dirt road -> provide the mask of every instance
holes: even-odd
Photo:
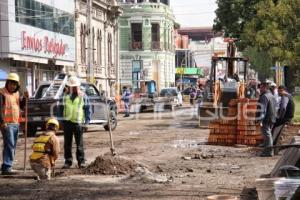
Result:
[[[218,194],[230,194],[238,196],[245,200],[255,199],[255,194],[251,188],[253,188],[255,179],[270,172],[279,157],[267,158],[257,157],[258,149],[214,146],[205,145],[208,135],[208,130],[197,128],[197,119],[193,117],[196,112],[191,109],[182,109],[175,112],[153,113],[146,113],[133,115],[129,118],[120,117],[119,125],[113,133],[115,148],[118,155],[132,161],[137,161],[153,174],[164,179],[148,179],[143,176],[125,174],[113,175],[75,175],[78,170],[74,167],[64,175],[58,175],[64,172],[60,169],[63,164],[63,151],[56,167],[57,177],[51,181],[36,181],[27,177],[6,178],[0,177],[0,199],[110,199],[206,199],[207,195]],[[94,131],[87,132],[84,136],[87,163],[91,163],[99,155],[110,154],[109,143],[109,135],[103,128],[94,127]],[[17,170],[22,170],[24,149],[23,139],[21,138],[18,145],[15,166]],[[26,175],[32,175],[28,162]],[[29,138],[28,153],[33,139]],[[63,147],[63,136],[59,137]]]

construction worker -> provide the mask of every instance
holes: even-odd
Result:
[[[45,179],[50,180],[51,178],[52,169],[55,165],[55,161],[57,160],[60,149],[60,144],[58,139],[55,134],[59,129],[59,123],[56,119],[52,118],[50,118],[46,123],[46,132],[45,132],[37,138],[35,139],[33,144],[32,146],[33,152],[30,156],[30,163],[31,167],[36,174],[37,172],[37,176],[38,180],[41,179]]]
[[[84,93],[80,91],[80,80],[75,76],[71,76],[68,81],[67,85],[69,89],[69,92],[64,94],[62,102],[62,106],[60,106],[60,113],[59,115],[63,117],[64,137],[64,153],[65,163],[63,167],[65,170],[71,167],[73,162],[72,153],[72,144],[73,136],[74,134],[76,145],[76,157],[78,164],[78,168],[83,168],[86,166],[85,159],[83,141],[83,128],[89,123],[91,118],[90,103],[88,97]]]
[[[261,124],[261,129],[264,140],[263,146],[264,148],[263,152],[259,155],[262,157],[270,157],[274,155],[274,154],[273,150],[269,147],[273,146],[273,142],[271,130],[276,120],[276,100],[274,96],[272,94],[269,89],[269,84],[266,82],[260,84],[260,95],[258,103],[257,116]]]
[[[14,73],[10,73],[6,80],[5,87],[0,89],[0,128],[2,133],[3,141],[3,162],[1,167],[2,175],[11,175],[15,173],[12,170],[13,163],[16,149],[19,130],[19,123],[21,118],[20,111],[25,105],[26,99],[29,96],[27,90],[24,94],[23,98],[20,98],[19,94],[20,82],[18,74]]]
[[[281,98],[279,108],[277,117],[276,122],[274,126],[276,127],[281,125],[287,123],[291,122],[294,116],[295,108],[295,104],[292,95],[288,93],[286,87],[281,85],[281,86],[278,87],[278,93]]]
[[[281,98],[278,93],[278,91],[276,83],[272,82],[270,84],[270,90],[273,96],[275,97],[276,101],[276,111],[280,110],[279,109]]]

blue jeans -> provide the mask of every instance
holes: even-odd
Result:
[[[6,129],[2,130],[3,144],[3,161],[1,169],[2,171],[6,171],[11,170],[13,164],[17,142],[19,131],[19,124],[7,124],[7,125]]]
[[[264,148],[266,148],[262,151],[265,153],[271,153],[272,151],[272,149],[266,147],[270,147],[273,146],[273,142],[271,130],[272,130],[273,124],[271,123],[264,123],[261,125],[263,125],[261,129],[264,139]]]
[[[128,115],[129,115],[130,111],[129,108],[130,106],[130,102],[128,101],[124,101],[125,110],[125,114]]]

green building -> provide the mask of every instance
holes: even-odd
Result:
[[[123,9],[123,13],[119,20],[120,46],[120,66],[119,75],[121,87],[124,86],[129,86],[136,92],[144,92],[148,81],[155,81],[158,92],[162,88],[175,86],[175,65],[174,24],[175,18],[169,5],[169,0],[118,0],[119,6]]]

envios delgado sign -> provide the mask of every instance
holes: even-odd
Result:
[[[64,56],[66,52],[68,49],[68,44],[64,43],[62,39],[58,40],[53,39],[55,38],[50,38],[47,36],[45,36],[41,38],[34,35],[29,35],[26,31],[22,31],[21,34],[21,46],[22,50],[27,50],[32,51],[38,53],[44,53],[49,54],[55,56]]]

